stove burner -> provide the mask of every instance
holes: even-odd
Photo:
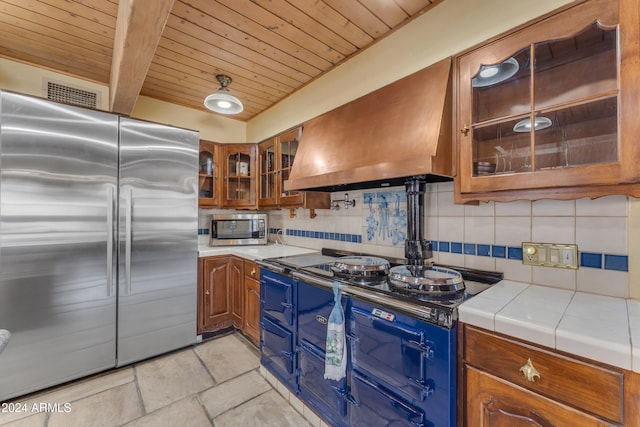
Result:
[[[361,283],[374,282],[386,279],[389,271],[390,264],[386,259],[377,257],[367,256],[348,256],[339,258],[331,263],[331,269],[336,276],[357,281]]]
[[[465,286],[461,274],[454,270],[441,267],[413,265],[404,265],[391,268],[389,275],[391,287],[398,291],[406,293],[434,296],[441,296],[449,298],[454,295],[459,294],[462,296]]]

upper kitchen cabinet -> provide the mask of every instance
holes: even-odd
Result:
[[[257,151],[257,144],[229,144],[223,146],[224,177],[223,192],[224,198],[223,207],[241,208],[250,209],[257,209],[257,200],[256,181],[257,163],[256,159]]]
[[[456,177],[457,201],[556,198],[596,197],[607,194],[623,194],[640,195],[638,185],[628,185],[640,182],[640,145],[636,142],[640,131],[640,89],[636,81],[639,72],[640,36],[639,0],[591,0],[574,6],[488,43],[457,58],[457,79],[458,173]]]
[[[284,183],[289,177],[298,149],[303,127],[299,126],[284,132],[259,144],[259,161],[260,171],[259,190],[260,194],[259,203],[259,208],[292,208],[301,207],[313,209],[330,209],[330,193],[322,192],[315,192],[309,195],[302,191],[285,191]]]
[[[221,191],[219,175],[219,145],[213,142],[201,140],[199,154],[199,208],[215,208],[220,206],[220,197]]]

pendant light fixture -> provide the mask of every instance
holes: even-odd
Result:
[[[223,114],[236,114],[243,111],[243,104],[239,99],[231,95],[227,87],[232,81],[231,77],[221,74],[216,75],[216,79],[221,85],[217,92],[209,95],[205,98],[204,103],[205,107],[215,112]]]

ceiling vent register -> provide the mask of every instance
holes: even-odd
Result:
[[[50,100],[66,104],[90,108],[97,109],[100,101],[100,94],[94,91],[89,90],[49,81],[45,81],[46,85],[46,98]]]

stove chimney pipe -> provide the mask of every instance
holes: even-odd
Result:
[[[407,212],[408,216],[407,229],[407,239],[405,242],[405,257],[409,265],[423,265],[427,264],[427,260],[433,256],[431,243],[423,239],[424,207],[424,196],[426,185],[426,176],[422,175],[410,177],[405,183],[407,198]]]

